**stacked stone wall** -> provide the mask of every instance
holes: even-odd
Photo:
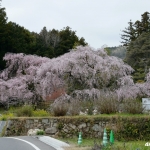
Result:
[[[44,130],[46,135],[64,137],[74,137],[78,136],[78,132],[82,132],[83,137],[97,138],[102,137],[104,129],[104,128],[108,127],[114,129],[115,127],[115,123],[111,121],[113,120],[111,119],[95,119],[87,118],[83,117],[85,118],[23,118],[19,119],[19,118],[7,120],[7,126],[5,134],[6,136],[10,136],[27,135],[28,130],[33,129],[39,129]]]

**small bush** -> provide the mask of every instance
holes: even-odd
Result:
[[[0,119],[2,121],[6,121],[7,119],[7,117],[6,116],[2,116]]]
[[[56,116],[65,116],[67,114],[68,110],[68,105],[66,104],[58,104],[54,106],[53,107],[53,108],[52,112],[53,110],[53,115]]]
[[[33,116],[37,117],[41,117],[50,116],[50,114],[46,111],[42,109],[43,110],[38,109],[40,110],[33,111]]]
[[[108,114],[115,113],[119,111],[119,104],[117,100],[117,97],[115,95],[109,94],[110,95],[105,95],[101,96],[101,98],[95,101],[95,105],[97,108],[98,112],[100,112],[102,114]]]
[[[81,102],[75,99],[76,100],[71,101],[69,104],[69,106],[68,115],[75,116],[75,115],[79,115],[79,113],[81,109]]]
[[[59,122],[61,123],[58,123],[57,128],[58,130],[62,130],[63,128],[63,123]]]
[[[141,102],[137,99],[128,99],[124,101],[123,108],[123,112],[127,113],[136,114],[142,114],[145,108],[143,107]]]
[[[5,114],[4,114],[0,116],[0,120],[5,121],[9,118],[13,117],[14,116],[13,113],[7,113]]]
[[[31,117],[33,114],[33,110],[32,106],[28,105],[26,105],[20,108],[16,111],[16,115],[19,117],[24,116]]]
[[[94,101],[92,100],[88,100],[80,102],[81,111],[84,112],[88,113],[86,114],[88,115],[92,115],[93,114],[94,106]]]
[[[37,131],[36,135],[44,135],[46,133],[42,130],[38,131]]]

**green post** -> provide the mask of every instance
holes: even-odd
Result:
[[[114,144],[114,134],[112,130],[111,129],[110,136],[110,143],[113,144]]]
[[[103,140],[102,144],[104,145],[102,146],[107,146],[108,142],[107,140],[107,136],[106,129],[104,129]]]
[[[82,135],[80,131],[79,133],[78,144],[79,146],[82,142]]]

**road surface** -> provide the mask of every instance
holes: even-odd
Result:
[[[48,136],[33,136],[35,137],[29,136],[20,136],[16,137],[0,137],[0,150],[64,150],[63,147],[67,147],[70,145],[66,143],[50,137]],[[0,121],[0,133],[1,133],[3,129],[6,124],[6,121]]]
[[[22,136],[18,137],[1,137],[0,140],[0,150],[57,150],[55,149],[47,144],[46,144],[43,142],[42,142],[36,138],[28,136]]]

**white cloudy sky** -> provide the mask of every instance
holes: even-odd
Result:
[[[128,26],[130,19],[134,22],[141,19],[141,14],[147,11],[150,12],[150,0],[2,0],[2,7],[5,7],[7,12],[8,20],[9,21],[15,22],[20,25],[31,31],[38,32],[38,34],[45,25],[49,31],[54,28],[60,30],[64,27],[68,26],[72,28],[72,30],[76,31],[77,36],[84,37],[86,41],[93,47],[98,48],[105,44],[109,46],[116,46],[120,45],[121,37],[120,39],[121,30]]]

